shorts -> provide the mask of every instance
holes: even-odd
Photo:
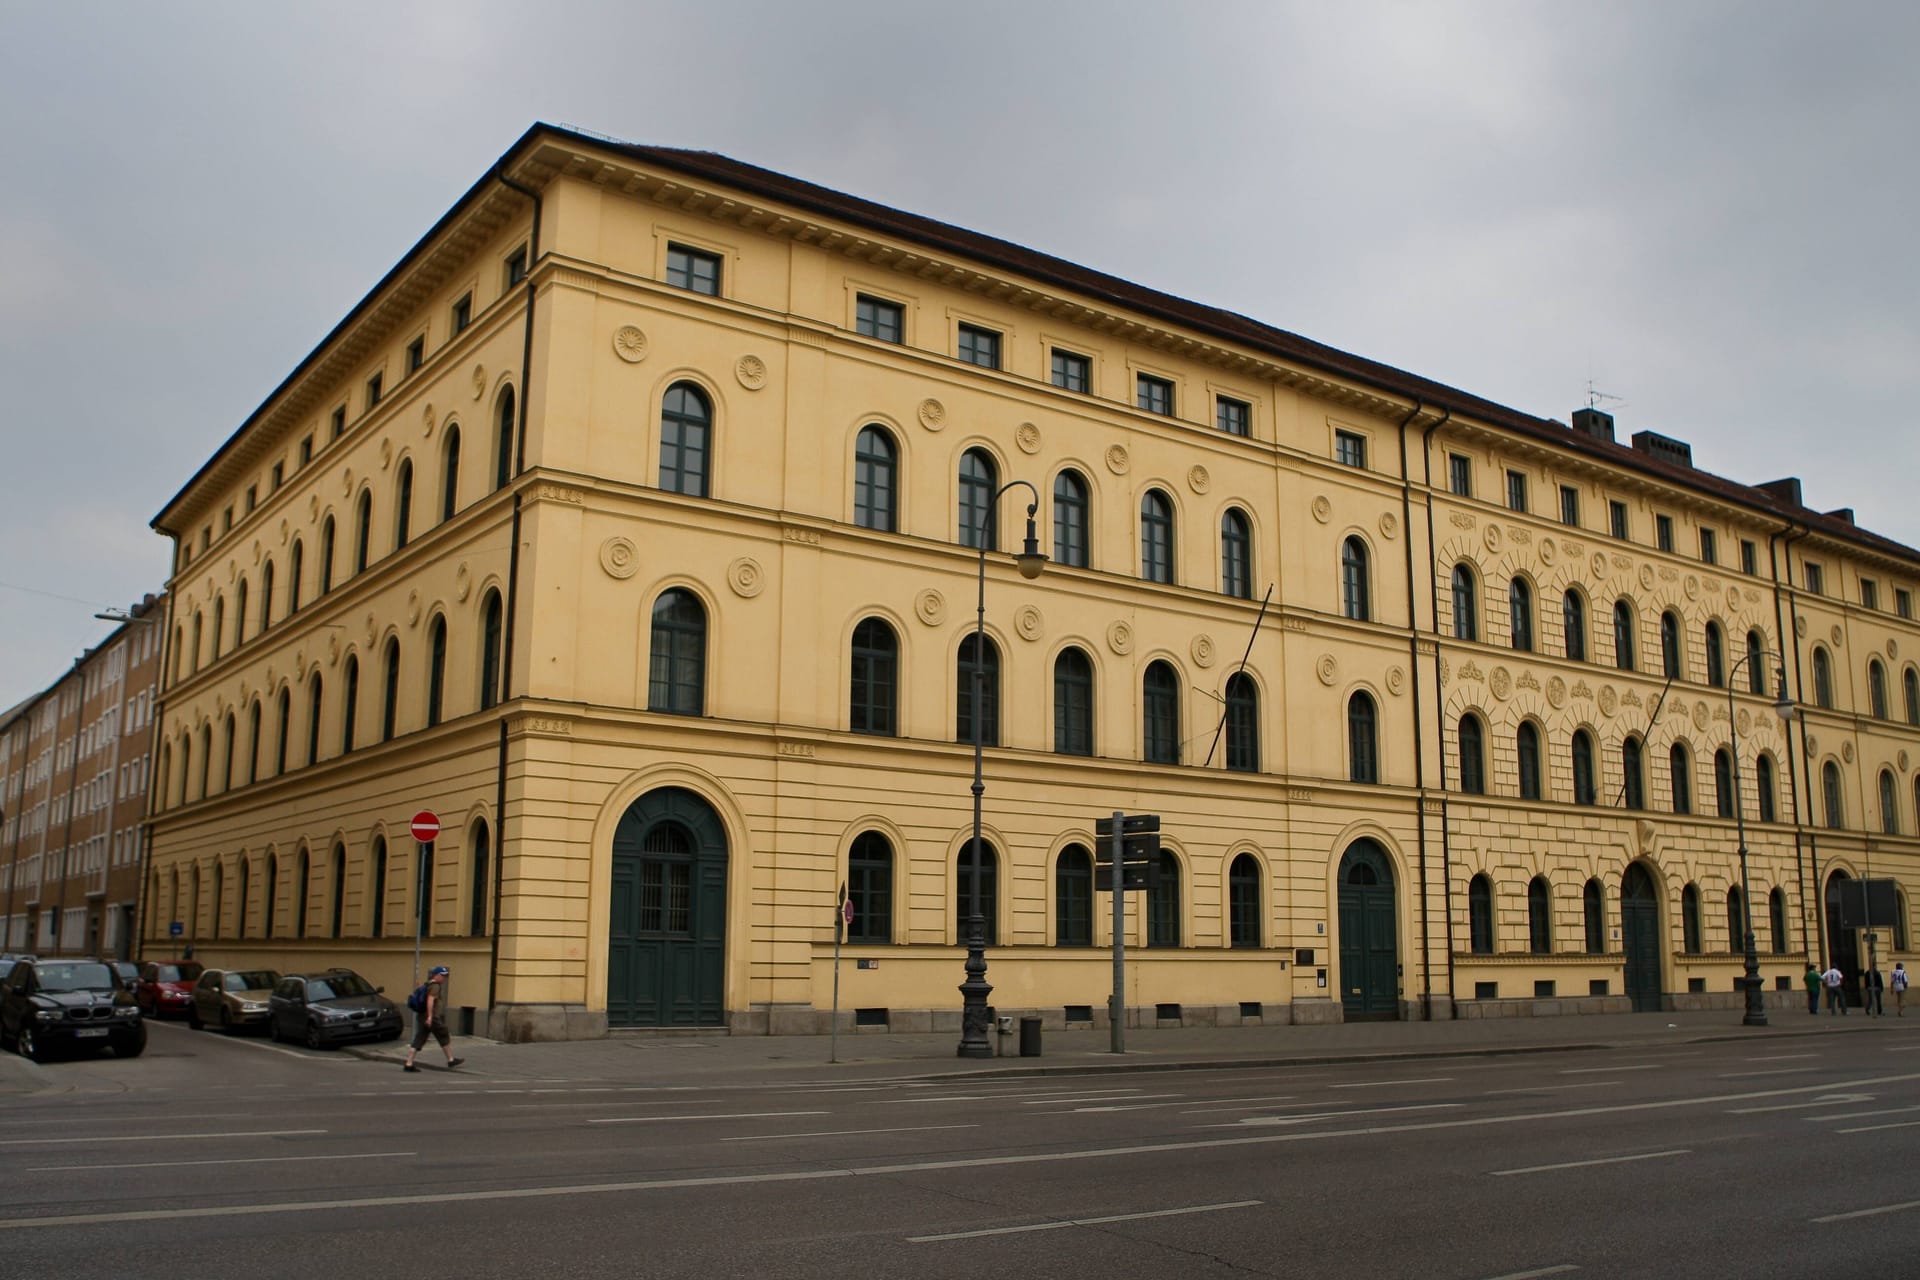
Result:
[[[416,1052],[424,1047],[430,1034],[444,1048],[450,1044],[449,1032],[444,1022],[429,1024],[424,1014],[416,1014],[416,1025],[410,1047]]]

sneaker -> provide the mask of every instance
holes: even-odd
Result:
[[[407,1063],[403,1065],[403,1071],[410,1072],[418,1072],[419,1068],[415,1064]]]
[[[459,1057],[454,1057],[449,1061],[448,1066],[449,1070],[457,1068],[463,1064],[465,1058]]]

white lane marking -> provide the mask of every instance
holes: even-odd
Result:
[[[1822,1224],[1845,1221],[1920,1208],[1920,1201],[1909,1201],[1866,1209],[1811,1218],[1810,1222]]]
[[[0,1231],[81,1226],[118,1222],[253,1216],[435,1204],[471,1203],[728,1186],[738,1186],[1115,1159],[1134,1156],[1163,1157],[1169,1153],[1322,1141],[1345,1138],[1460,1129],[1718,1105],[1727,1102],[1804,1094],[1819,1086],[1640,1102],[1533,1113],[1475,1117],[1410,1124],[1199,1139],[1035,1153],[1001,1154],[903,1163],[607,1183],[533,1186],[462,1192],[429,1192],[388,1196],[106,1212],[0,1219]],[[1840,1082],[1841,1086],[1894,1085],[1920,1081],[1920,1072]]]
[[[1865,1111],[1856,1111],[1813,1117],[1802,1117],[1805,1121],[1816,1123],[1838,1121],[1848,1121],[1877,1116],[1909,1113],[1920,1110],[1920,1106],[1907,1106]]]
[[[1690,1154],[1691,1149],[1674,1149],[1663,1151],[1608,1158],[1599,1158],[1590,1160],[1560,1163],[1503,1170],[1490,1171],[1490,1176],[1504,1177],[1605,1165],[1618,1164]]]
[[[965,1102],[998,1100],[986,1095],[954,1095],[952,1096],[922,1096],[881,1100],[879,1105],[910,1105],[934,1103]]]
[[[1449,1104],[1415,1104],[1311,1113],[1297,1116],[1260,1116],[1244,1118],[1235,1125],[1215,1125],[1206,1127],[1271,1126],[1309,1123],[1330,1119],[1341,1119],[1356,1116],[1442,1109],[1459,1109],[1463,1104],[1453,1103]]]
[[[956,1124],[948,1125],[898,1127],[800,1133],[764,1134],[722,1138],[722,1142],[737,1142],[783,1140],[805,1138],[918,1132],[980,1128],[979,1124]]]
[[[31,1167],[26,1171],[35,1172],[49,1171],[114,1170],[152,1168],[332,1161],[407,1157],[416,1156],[416,1151],[327,1155],[156,1162]]]
[[[1819,1055],[1812,1053],[1801,1053],[1797,1054],[1787,1054],[1750,1057],[1745,1061],[1754,1062],[1763,1062],[1782,1061],[1814,1058]]]
[[[1043,1231],[1127,1221],[1195,1214],[1258,1206],[1264,1202],[1249,1200],[1079,1219],[1057,1220],[1012,1227],[985,1229],[925,1236],[907,1237],[908,1242],[923,1243],[979,1238],[990,1236]]]
[[[1591,1088],[1617,1086],[1624,1082],[1616,1080],[1571,1083],[1554,1086],[1517,1087],[1512,1089],[1488,1091],[1485,1097],[1505,1093],[1524,1093],[1573,1090]]]
[[[143,1135],[117,1135],[113,1136],[0,1140],[0,1146],[61,1145],[125,1142],[142,1142],[236,1138],[322,1135],[329,1131],[322,1129],[297,1129],[268,1131],[244,1131],[213,1133],[186,1133]]]
[[[1835,1132],[1841,1134],[1848,1134],[1911,1127],[1920,1127],[1920,1121],[1908,1121],[1875,1125],[1836,1129]]]
[[[1543,1277],[1577,1271],[1578,1267],[1572,1264],[1561,1264],[1553,1266],[1520,1272],[1516,1272],[1490,1278],[1490,1280],[1536,1280]]]
[[[1024,1100],[1019,1104],[1025,1106],[1059,1106],[1082,1102],[1100,1102],[1104,1100],[1099,1095],[1090,1095],[1086,1097],[1068,1097],[1053,1099],[1044,1099]],[[1185,1095],[1174,1093],[1162,1094],[1137,1094],[1128,1096],[1128,1102],[1134,1098],[1149,1099],[1184,1098]],[[1114,1110],[1121,1109],[1116,1105],[1109,1105],[1082,1107],[1076,1110]]]
[[[823,1110],[794,1111],[667,1116],[607,1118],[589,1119],[585,1123],[595,1125],[656,1123],[753,1118],[771,1118],[824,1115],[830,1113]]]
[[[317,1062],[325,1060],[310,1052],[303,1052],[278,1046],[261,1040],[233,1038],[225,1041],[225,1043],[243,1046],[250,1049],[270,1052],[310,1062]],[[252,1087],[267,1088],[284,1088],[289,1086],[282,1085],[260,1084]],[[351,1058],[337,1061],[352,1061]]]
[[[1431,1077],[1427,1078],[1408,1078],[1356,1083],[1336,1084],[1327,1087],[1333,1089],[1355,1089],[1385,1087],[1399,1085],[1450,1082],[1455,1078],[1449,1077]]]
[[[1737,1079],[1780,1075],[1785,1074],[1797,1074],[1819,1069],[1818,1067],[1808,1066],[1806,1067],[1776,1068],[1761,1070],[1724,1073],[1718,1073],[1718,1079]]]
[[[1651,1063],[1647,1064],[1620,1065],[1608,1067],[1569,1069],[1563,1069],[1558,1073],[1565,1075],[1588,1074],[1604,1074],[1617,1071],[1631,1071],[1659,1069],[1667,1064],[1661,1063]]]
[[[1825,1107],[1874,1100],[1874,1095],[1859,1093],[1827,1094],[1809,1101],[1760,1107],[1730,1109],[1729,1114],[1754,1114]],[[1784,1093],[1805,1092],[1809,1090],[1791,1090]],[[1772,1094],[1757,1094],[1752,1096],[1777,1096]]]
[[[1889,1046],[1883,1049],[1887,1052],[1899,1052],[1920,1051],[1920,1045],[1903,1045],[1901,1046]]]

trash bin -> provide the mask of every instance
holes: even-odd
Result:
[[[1024,1057],[1042,1057],[1041,1040],[1041,1018],[1037,1016],[1027,1016],[1020,1019],[1019,1032],[1019,1056]]]

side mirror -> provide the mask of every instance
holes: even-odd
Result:
[[[384,986],[376,986],[374,991],[378,994],[384,994]]]

